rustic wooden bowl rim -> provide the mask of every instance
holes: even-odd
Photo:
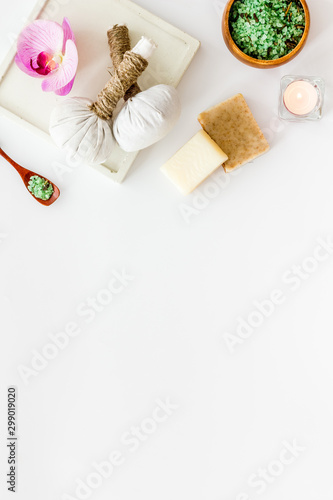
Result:
[[[233,4],[236,0],[229,0],[229,1],[225,8],[224,17],[224,28],[227,29],[227,32],[230,36],[230,40],[229,42],[232,47],[232,51],[245,61],[246,61],[252,65],[264,66],[266,67],[273,66],[282,65],[287,62],[295,56],[302,48],[307,38],[308,34],[308,30],[310,19],[309,9],[306,0],[299,0],[304,10],[305,16],[305,29],[303,35],[301,39],[295,48],[290,52],[284,56],[280,58],[271,60],[259,59],[254,58],[246,54],[238,47],[234,41],[230,31],[229,22],[230,11]]]

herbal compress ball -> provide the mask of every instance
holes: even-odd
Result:
[[[137,84],[137,79],[147,67],[149,59],[157,47],[153,41],[143,36],[131,51],[127,26],[115,25],[108,33],[108,39],[114,70],[113,76],[98,96],[96,102],[80,97],[71,98],[58,105],[51,114],[49,131],[56,144],[67,152],[72,158],[81,159],[89,163],[99,164],[104,162],[111,154],[117,144],[126,151],[137,151],[151,145],[164,137],[176,123],[180,114],[180,102],[177,92],[173,87],[165,85],[157,85],[143,92]],[[113,124],[113,114],[118,102],[123,104]]]

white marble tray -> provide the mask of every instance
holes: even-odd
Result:
[[[68,17],[75,34],[79,53],[79,65],[76,80],[70,96],[77,96],[95,98],[109,78],[108,69],[112,66],[107,43],[106,31],[114,24],[126,24],[130,31],[132,46],[136,43],[143,34],[157,41],[158,48],[150,60],[148,68],[138,81],[142,89],[161,83],[177,86],[200,46],[200,42],[132,2],[128,0],[64,0],[60,3],[52,0],[39,0],[29,18],[28,22],[40,17],[54,20],[61,23],[64,16]],[[48,131],[49,116],[59,97],[51,93],[41,92],[41,81],[27,76],[17,68],[13,60],[17,47],[13,47],[0,67],[0,112],[13,119],[18,123],[44,138],[51,140]],[[134,161],[138,153],[126,153],[118,147],[105,164],[93,167],[117,182],[122,182]]]

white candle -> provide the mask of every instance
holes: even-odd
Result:
[[[302,80],[298,80],[288,85],[284,93],[283,98],[284,104],[289,112],[295,115],[301,116],[310,114],[317,107],[318,103],[319,96],[317,91],[315,87],[310,83],[306,81]]]

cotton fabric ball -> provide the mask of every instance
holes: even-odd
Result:
[[[178,93],[174,87],[168,85],[160,84],[146,90],[129,99],[114,120],[113,127],[113,134],[119,146],[126,152],[132,152],[141,150],[155,143],[165,137],[175,125],[179,118],[181,111],[181,105]]]
[[[80,159],[88,163],[95,164],[100,164],[106,161],[116,146],[112,131],[112,124],[111,120],[102,120],[92,111],[88,108],[94,103],[89,99],[77,97],[73,97],[65,100],[56,106],[51,114],[49,131],[54,141],[59,148],[66,150],[72,159]]]

